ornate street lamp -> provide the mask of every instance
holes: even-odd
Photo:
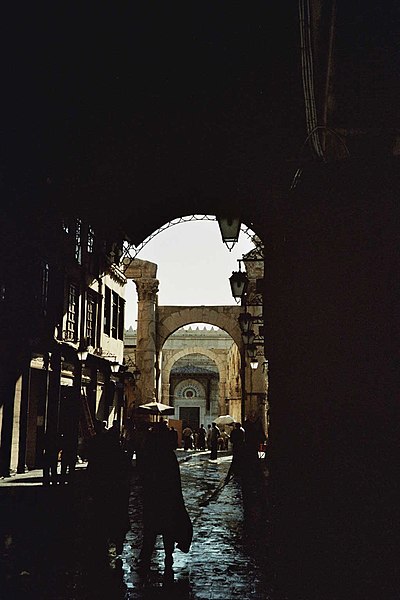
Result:
[[[136,367],[135,367],[132,372],[132,375],[135,382],[139,381],[139,380],[141,376],[141,370]]]
[[[256,344],[252,343],[247,346],[247,352],[250,359],[256,359],[257,349],[257,348]]]
[[[243,312],[245,313],[240,313],[238,319],[239,324],[242,334],[248,333],[251,329],[252,321],[252,315],[247,312]]]
[[[230,251],[238,240],[241,226],[241,221],[239,217],[234,217],[218,216],[217,218],[222,238],[223,241]]]
[[[259,363],[257,358],[252,358],[250,361],[250,368],[254,370],[258,368]]]
[[[117,373],[119,372],[120,366],[118,362],[111,362],[110,365],[111,372],[116,374]]]
[[[77,351],[77,356],[80,363],[84,363],[87,359],[88,355],[88,351],[87,347],[82,346],[81,345]]]
[[[242,336],[244,344],[246,345],[250,345],[254,343],[255,338],[255,334],[253,330],[250,330],[242,332]]]
[[[231,287],[232,294],[235,300],[242,299],[246,293],[248,286],[249,281],[246,273],[240,270],[238,271],[234,271],[229,279]]]

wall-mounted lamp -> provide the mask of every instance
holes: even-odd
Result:
[[[249,344],[247,347],[247,352],[250,359],[256,359],[257,350],[257,346],[253,343],[254,344]]]
[[[240,313],[238,319],[239,325],[243,334],[249,332],[251,329],[252,321],[252,317],[250,313],[244,312],[245,313]]]
[[[139,381],[139,380],[141,376],[141,370],[136,367],[131,371],[134,381],[135,379],[135,382]]]
[[[229,250],[230,252],[238,240],[241,226],[241,221],[239,217],[234,217],[218,216],[217,219],[219,225],[222,238],[223,241]]]
[[[258,368],[258,359],[256,358],[252,358],[250,361],[250,368],[254,370]]]
[[[242,332],[242,335],[243,341],[245,345],[249,345],[253,344],[255,339],[255,335],[254,331],[250,329],[250,330]]]
[[[82,363],[86,361],[88,356],[88,349],[83,347],[80,347],[77,352],[77,355],[80,362]]]
[[[120,366],[118,362],[110,362],[110,368],[112,373],[118,373],[119,371]]]
[[[234,271],[229,279],[231,287],[232,294],[235,300],[239,300],[243,298],[246,293],[248,286],[249,281],[246,273],[240,270],[238,271]]]

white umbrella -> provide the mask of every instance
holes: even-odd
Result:
[[[235,423],[235,421],[232,416],[228,415],[222,415],[213,420],[218,425],[231,425]]]
[[[173,406],[166,405],[159,402],[154,401],[139,406],[138,409],[148,412],[151,414],[156,415],[168,414],[170,415],[174,414],[175,410]]]

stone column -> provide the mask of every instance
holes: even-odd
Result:
[[[155,371],[156,351],[156,303],[159,281],[154,278],[149,278],[143,277],[135,281],[138,295],[137,343],[136,354],[136,363],[141,372],[141,377],[137,384],[139,404],[143,404],[151,401],[154,396],[156,369]]]
[[[165,404],[170,404],[170,396],[169,398],[170,390],[170,385],[169,381],[165,381],[167,382],[162,382],[162,393],[161,402]]]

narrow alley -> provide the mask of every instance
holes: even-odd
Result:
[[[126,536],[122,554],[117,557],[113,546],[104,551],[96,536],[90,520],[90,507],[85,488],[85,468],[77,468],[77,483],[74,488],[43,488],[38,470],[36,478],[26,473],[19,482],[10,483],[4,480],[0,484],[1,507],[8,518],[1,521],[0,596],[2,600],[37,598],[52,600],[78,600],[100,598],[135,600],[170,597],[191,600],[229,600],[233,599],[278,600],[278,593],[274,590],[273,571],[268,560],[269,531],[266,467],[261,460],[256,474],[246,473],[242,481],[235,478],[225,481],[232,457],[221,452],[216,463],[209,462],[209,452],[193,453],[177,451],[181,472],[184,499],[193,523],[194,532],[192,545],[188,554],[174,550],[174,581],[167,584],[163,581],[163,549],[160,535],[153,557],[150,576],[143,581],[134,565],[141,546],[141,520],[140,483],[134,466],[129,506],[131,529]]]

